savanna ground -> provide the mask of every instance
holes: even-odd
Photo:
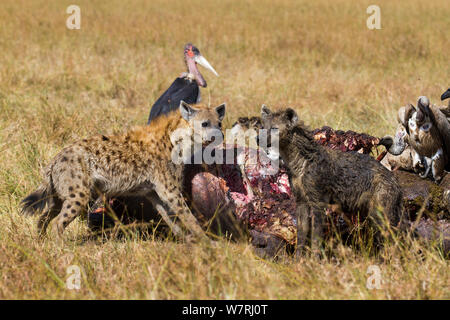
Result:
[[[297,110],[301,118],[312,127],[327,125],[340,129],[362,131],[377,136],[394,132],[396,109],[407,102],[415,102],[419,95],[428,95],[434,104],[449,85],[450,8],[441,0],[375,1],[381,8],[381,30],[370,30],[366,27],[367,9],[374,1],[333,1],[172,1],[2,0],[0,11],[0,299],[53,299],[108,298],[131,299],[450,299],[449,265],[437,247],[409,240],[405,247],[390,245],[377,257],[340,245],[336,247],[333,258],[272,261],[257,258],[247,243],[231,243],[222,239],[215,247],[206,244],[190,245],[167,240],[147,240],[135,235],[119,239],[81,241],[88,232],[85,222],[77,220],[69,226],[62,246],[51,239],[38,240],[34,219],[19,215],[19,201],[40,183],[40,169],[64,146],[82,137],[100,133],[110,134],[146,122],[150,106],[183,70],[182,47],[188,41],[195,43],[219,73],[219,79],[202,68],[209,87],[202,91],[203,101],[214,103],[227,102],[228,108],[225,124],[228,128],[238,116],[258,115],[261,102],[275,108],[289,105]],[[81,30],[68,30],[65,25],[66,9],[72,3],[81,7]],[[71,265],[81,266],[82,272],[81,290],[68,290],[65,286],[67,268]],[[383,281],[381,289],[369,290],[366,285],[370,265],[379,266]]]

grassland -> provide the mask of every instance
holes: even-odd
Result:
[[[64,244],[37,239],[34,219],[19,215],[19,201],[40,183],[40,169],[64,146],[79,138],[99,133],[111,134],[145,122],[151,105],[183,69],[182,49],[185,42],[195,43],[219,73],[219,79],[204,71],[209,87],[203,91],[203,100],[212,103],[228,102],[225,126],[230,126],[238,116],[257,115],[261,102],[276,108],[288,105],[295,108],[302,119],[313,127],[329,125],[335,128],[357,130],[380,136],[395,130],[395,114],[398,107],[425,94],[434,102],[449,85],[450,8],[440,0],[376,1],[381,8],[381,30],[368,30],[366,8],[374,1],[286,1],[251,0],[247,1],[171,1],[3,0],[0,11],[0,299],[92,299],[198,299],[450,299],[450,279],[449,264],[435,247],[410,240],[405,248],[389,245],[380,256],[375,257],[341,245],[336,247],[334,259],[303,258],[299,261],[268,261],[257,258],[247,243],[230,243],[223,239],[214,248],[206,244],[192,245],[162,240],[145,240],[137,236],[107,240],[83,240],[88,231],[83,221],[77,221],[69,227]],[[66,268],[77,264],[83,271],[80,291],[65,288]],[[74,3],[81,7],[81,30],[68,30],[65,25],[67,6]],[[379,291],[366,289],[367,269],[369,265],[379,265],[384,283]]]

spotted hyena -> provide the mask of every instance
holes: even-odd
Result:
[[[183,141],[187,140],[200,142],[209,134],[209,130],[220,130],[225,113],[225,104],[212,108],[202,105],[188,105],[182,101],[179,108],[180,112],[175,112],[156,120],[151,126],[139,127],[123,134],[111,136],[100,135],[80,141],[62,150],[45,169],[44,182],[32,193],[22,201],[23,211],[30,214],[41,213],[38,225],[40,235],[44,233],[51,220],[57,218],[52,228],[60,236],[68,224],[87,209],[88,203],[99,196],[114,197],[126,195],[146,195],[176,236],[183,233],[176,219],[180,219],[184,227],[195,236],[203,236],[204,232],[186,204],[182,195],[182,181],[183,163],[179,164],[171,160],[174,147],[173,134],[177,129],[185,129]],[[193,130],[194,126],[200,130]]]
[[[316,143],[310,130],[298,121],[298,117],[295,111],[289,108],[278,112],[272,112],[263,104],[262,111],[262,118],[263,128],[277,130],[280,155],[289,169],[291,185],[295,194],[297,203],[297,216],[299,228],[298,243],[302,248],[308,240],[316,250],[323,236],[326,209],[331,205],[336,205],[344,212],[349,213],[349,218],[362,217],[368,217],[373,222],[376,239],[381,240],[379,228],[385,229],[384,220],[392,227],[401,226],[402,206],[402,193],[398,182],[391,172],[374,159],[367,155],[354,152],[343,152],[325,147]]]

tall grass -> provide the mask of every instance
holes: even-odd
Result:
[[[64,245],[50,239],[38,241],[33,219],[19,215],[19,201],[40,182],[40,169],[64,146],[79,138],[99,133],[114,133],[145,122],[151,105],[183,70],[182,47],[188,41],[195,43],[220,74],[219,79],[204,71],[209,86],[202,93],[204,101],[213,103],[228,102],[225,126],[230,126],[238,116],[257,115],[262,102],[275,108],[288,105],[296,109],[302,119],[313,127],[328,125],[336,128],[363,131],[378,137],[395,130],[395,115],[397,108],[425,93],[434,103],[450,83],[449,42],[450,10],[441,0],[377,1],[381,9],[382,30],[368,30],[366,9],[373,1],[248,0],[244,1],[167,1],[157,0],[107,1],[77,0],[82,16],[81,30],[69,30],[65,27],[66,9],[73,1],[49,0],[2,0],[0,12],[0,298],[102,298],[173,299],[183,298],[356,299],[400,299],[450,298],[449,266],[436,246],[409,240],[406,246],[388,245],[380,256],[369,255],[339,243],[334,245],[333,258],[268,261],[257,258],[247,243],[232,243],[222,240],[216,246],[183,244],[161,239],[149,240],[133,235],[121,239],[85,240],[86,225],[79,220],[69,226]],[[81,266],[83,278],[80,291],[64,288],[67,268],[71,265]],[[380,290],[366,289],[367,269],[369,265],[379,265],[384,281]]]

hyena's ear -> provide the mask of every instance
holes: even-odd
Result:
[[[290,125],[294,125],[298,123],[298,116],[296,112],[292,109],[291,108],[287,108],[284,113],[285,118],[288,122]]]
[[[197,113],[198,113],[198,109],[194,108],[190,105],[181,100],[180,102],[180,106],[179,107],[182,118],[186,120],[187,121],[189,121],[194,118]]]
[[[268,117],[272,115],[272,113],[270,109],[264,104],[262,104],[261,109],[261,116],[263,119]]]
[[[219,117],[219,121],[222,121],[225,115],[226,107],[226,103],[224,103],[220,105],[215,108],[216,112],[217,112]]]

